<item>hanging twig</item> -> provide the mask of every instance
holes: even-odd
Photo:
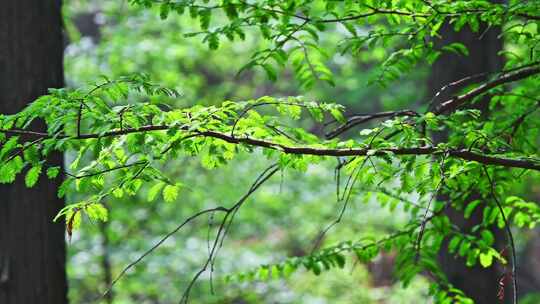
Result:
[[[505,225],[505,229],[511,250],[512,256],[512,265],[511,274],[513,285],[513,304],[518,304],[518,291],[516,269],[516,263],[517,265],[516,257],[516,253],[514,240],[512,232],[508,221],[501,203],[496,195],[494,182],[490,176],[487,167],[483,166],[484,171],[490,185],[491,194],[498,208]]]

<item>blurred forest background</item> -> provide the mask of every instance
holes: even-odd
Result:
[[[101,74],[112,78],[143,71],[154,81],[168,87],[176,87],[182,95],[173,106],[183,106],[219,104],[224,100],[245,100],[267,95],[278,96],[304,95],[320,101],[341,103],[354,113],[374,112],[400,108],[416,108],[411,102],[427,99],[430,67],[426,66],[412,70],[409,76],[387,87],[368,84],[376,80],[378,67],[372,64],[387,56],[387,50],[378,46],[356,57],[335,55],[330,62],[335,75],[335,87],[319,82],[308,90],[302,90],[292,73],[286,70],[271,82],[263,70],[251,69],[237,75],[250,56],[264,41],[255,35],[247,35],[246,41],[239,43],[222,42],[219,52],[212,51],[197,38],[186,38],[183,33],[198,31],[198,21],[174,15],[163,21],[155,11],[126,5],[125,1],[71,0],[64,3],[64,15],[67,32],[65,47],[65,73],[67,87],[79,87],[98,82]],[[226,275],[251,270],[259,265],[279,262],[289,257],[300,256],[310,253],[319,235],[338,215],[341,208],[335,201],[335,184],[331,182],[334,172],[334,164],[311,165],[300,180],[297,172],[275,177],[251,198],[256,204],[246,204],[240,212],[215,265],[213,295],[207,275],[196,284],[192,293],[191,303],[429,303],[427,278],[417,277],[406,288],[393,280],[394,252],[382,252],[375,261],[367,265],[347,263],[344,269],[334,269],[317,276],[310,272],[299,271],[284,279],[258,279],[253,282],[225,282]],[[69,299],[73,303],[91,303],[111,282],[115,274],[197,210],[237,200],[248,188],[259,172],[268,165],[261,155],[260,162],[239,158],[220,170],[213,171],[196,159],[180,159],[167,165],[169,176],[182,175],[183,184],[177,203],[169,203],[151,191],[123,199],[109,198],[106,204],[111,214],[108,222],[82,225],[74,234],[68,248]],[[176,303],[183,289],[206,258],[208,242],[207,228],[213,221],[202,219],[176,234],[128,273],[107,297],[108,303]],[[408,214],[396,208],[397,198],[393,197],[392,190],[357,189],[358,194],[354,197],[341,222],[330,230],[322,240],[326,246],[344,239],[372,238],[395,231],[410,220]],[[540,289],[540,243],[537,230],[516,235],[520,262],[525,268],[537,271],[521,280],[526,292]],[[537,201],[540,196],[539,184],[529,180],[518,190]],[[329,31],[321,37],[321,44],[331,46],[337,44],[338,36]],[[534,294],[521,303],[535,303]],[[305,121],[304,126],[316,132],[321,132]],[[413,205],[416,197],[405,198]]]

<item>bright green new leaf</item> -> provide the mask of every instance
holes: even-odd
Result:
[[[39,165],[32,167],[27,173],[25,179],[25,185],[30,188],[34,186],[37,182],[41,173],[42,167],[41,165]]]
[[[163,188],[163,192],[162,192],[164,200],[167,202],[172,202],[176,200],[177,199],[180,187],[177,185],[167,185]]]
[[[60,167],[54,166],[56,167],[49,167],[46,172],[47,176],[49,179],[53,179],[57,177],[60,172]]]
[[[493,261],[493,256],[491,252],[489,251],[487,252],[483,252],[479,254],[479,260],[481,265],[485,268],[490,267]]]
[[[157,197],[157,196],[161,191],[165,185],[165,183],[160,181],[151,187],[148,192],[147,199],[147,200],[151,202],[155,200]]]

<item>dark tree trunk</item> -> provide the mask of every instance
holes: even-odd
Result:
[[[469,49],[469,56],[461,56],[454,54],[445,54],[438,59],[433,66],[428,83],[428,93],[432,96],[444,86],[450,83],[468,76],[489,72],[499,71],[503,65],[503,59],[497,54],[502,48],[502,41],[496,37],[500,34],[500,29],[494,27],[487,29],[482,27],[476,34],[466,27],[456,33],[449,24],[442,27],[442,40],[436,42],[441,46],[456,42],[464,44]],[[488,304],[499,303],[497,298],[499,271],[493,267],[485,269],[480,266],[470,268],[465,266],[465,259],[456,257],[444,248],[439,257],[439,261],[450,282],[456,287],[462,290],[478,304]],[[482,222],[482,213],[479,208],[468,220],[464,219],[461,212],[450,209],[447,214],[452,222],[458,226],[465,232],[470,232],[471,228]],[[448,99],[465,86],[456,86],[443,91],[435,101],[438,102]],[[498,229],[494,229],[493,232],[498,242],[504,241],[504,233]],[[482,110],[487,110],[487,99],[473,106]],[[435,141],[443,141],[447,134],[436,134]],[[471,85],[470,81],[463,85]]]
[[[14,184],[0,185],[0,304],[60,304],[67,303],[67,287],[65,269],[65,251],[64,228],[63,223],[53,223],[52,220],[63,205],[63,201],[57,198],[56,190],[62,178],[51,181],[42,177],[32,189],[26,189],[23,178],[19,177]],[[47,93],[47,88],[58,88],[63,86],[63,61],[61,0],[2,0],[0,6],[0,114],[11,114],[21,110],[24,106],[39,96]],[[60,166],[64,163],[62,154],[53,154],[49,160],[50,164]],[[43,127],[35,125],[37,129]]]

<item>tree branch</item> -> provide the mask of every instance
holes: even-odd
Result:
[[[433,146],[411,147],[403,147],[372,149],[364,148],[322,148],[306,146],[290,146],[265,140],[248,137],[232,137],[228,134],[215,131],[205,130],[207,131],[192,131],[200,136],[220,139],[229,143],[236,144],[245,144],[250,146],[266,148],[280,151],[287,154],[326,156],[353,156],[380,155],[392,154],[397,155],[432,155],[446,153],[451,157],[460,158],[465,160],[474,161],[484,164],[529,169],[540,171],[540,161],[528,159],[516,159],[499,156],[489,155],[471,151],[467,149],[439,149]],[[58,139],[65,138],[76,140],[81,140],[114,136],[153,131],[167,130],[172,127],[165,125],[150,125],[137,128],[131,128],[100,133],[84,134],[78,137],[62,136],[57,137]],[[47,138],[53,137],[45,133],[21,130],[0,130],[0,132],[15,134],[26,134],[39,136]],[[187,130],[188,126],[180,129]]]
[[[442,103],[435,109],[434,114],[442,114],[446,112],[450,112],[454,111],[459,107],[464,104],[470,101],[474,98],[484,93],[497,86],[508,83],[527,78],[540,73],[540,65],[534,65],[536,66],[527,67],[516,71],[510,72],[504,74],[500,77],[494,80],[488,82],[462,95],[454,97]]]
[[[402,110],[400,111],[391,111],[381,112],[370,114],[358,114],[351,117],[345,123],[333,130],[329,132],[325,135],[327,139],[332,139],[354,127],[360,124],[365,123],[371,120],[381,118],[389,117],[391,118],[399,116],[420,116],[417,112],[410,110]]]

